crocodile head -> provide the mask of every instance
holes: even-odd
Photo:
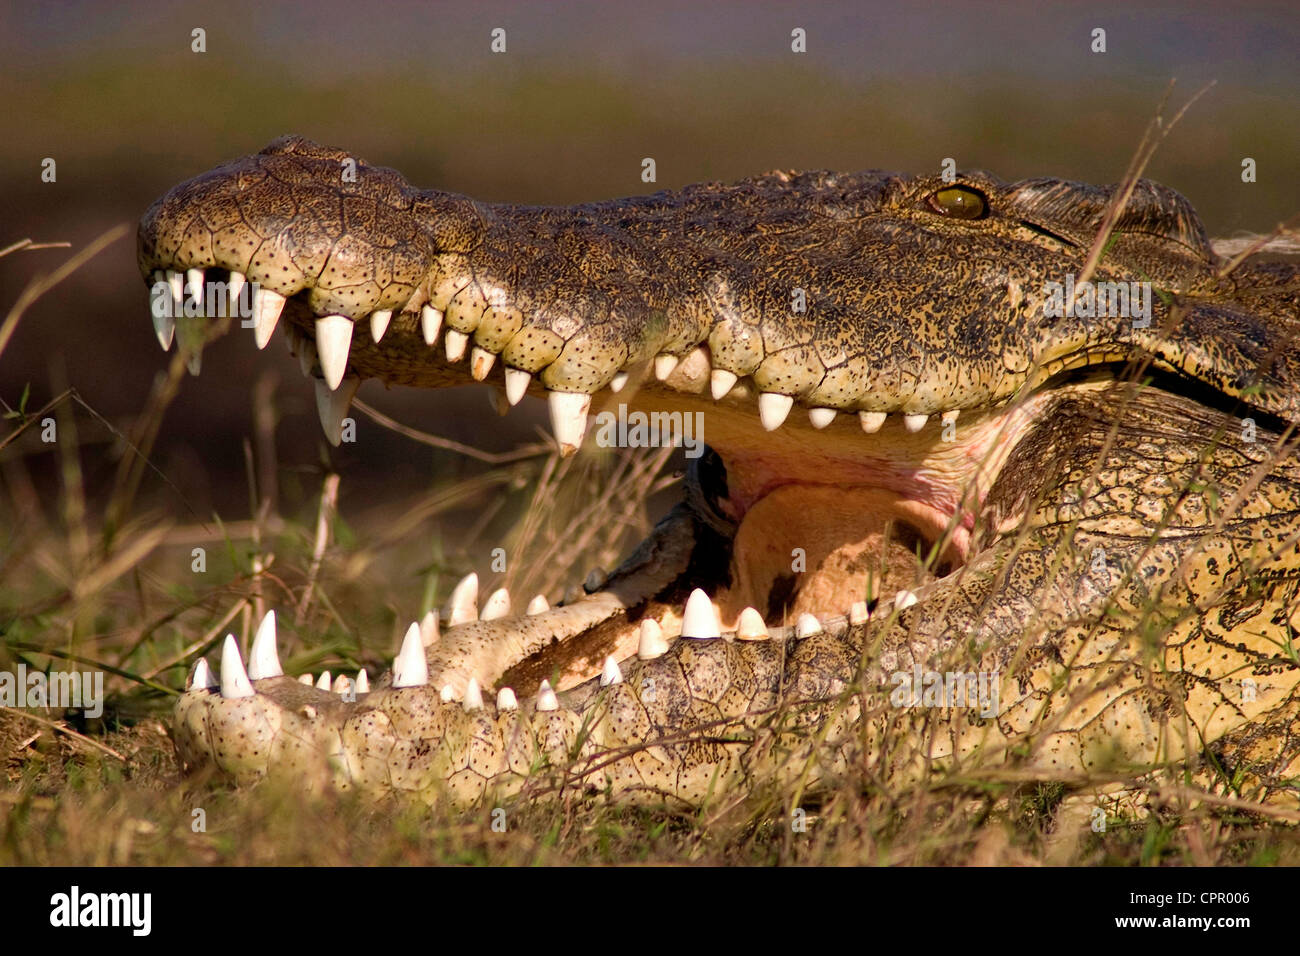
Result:
[[[390,680],[354,702],[280,676],[270,626],[255,645],[247,683],[237,654],[227,653],[220,693],[200,665],[178,710],[178,745],[187,764],[210,759],[238,775],[285,766],[305,775],[312,751],[331,780],[422,789],[443,783],[468,796],[528,774],[510,758],[510,734],[531,720],[527,753],[562,752],[592,761],[718,720],[744,723],[789,698],[826,702],[844,688],[886,683],[889,671],[973,638],[977,662],[1015,674],[1021,690],[1003,705],[1036,698],[1034,668],[1066,668],[1064,649],[1096,638],[1109,606],[1163,593],[1187,597],[1187,561],[1204,574],[1193,595],[1218,604],[1277,554],[1232,564],[1133,545],[1168,539],[1168,511],[1199,481],[1231,492],[1247,478],[1215,467],[1243,417],[1275,437],[1300,420],[1296,268],[1251,260],[1225,271],[1188,201],[1165,187],[1141,180],[1114,220],[1098,266],[1087,263],[1115,190],[1047,179],[1005,183],[977,171],[949,177],[776,172],[742,182],[563,208],[490,204],[410,186],[399,174],[295,137],[175,187],[146,213],[139,230],[139,260],[164,348],[176,337],[195,369],[216,313],[241,317],[264,348],[278,326],[315,384],[324,433],[334,444],[361,379],[426,388],[495,381],[510,404],[545,396],[559,449],[648,438],[640,422],[684,433],[692,459],[685,501],[611,578],[580,601],[511,618],[508,597],[494,594],[479,616],[474,578],[457,590],[442,629],[413,627]],[[594,785],[696,798],[704,781],[741,772],[734,747],[706,757],[661,746],[650,770],[633,757],[605,762]],[[1130,703],[1123,681],[1089,699],[1075,725],[1038,734],[1050,759],[1087,764],[1086,726]],[[1295,521],[1294,454],[1287,448],[1269,457],[1267,518],[1280,542]],[[1096,541],[1120,558],[1114,579],[1079,590],[1090,569],[1075,554]],[[521,715],[505,690],[493,709],[481,689],[507,679],[540,695]],[[1274,601],[1288,608],[1300,562],[1289,556]],[[999,740],[1031,733],[1034,718],[995,721]],[[558,666],[574,689],[560,702],[543,678]],[[1128,750],[1146,756],[1159,731],[1139,731]],[[471,725],[492,741],[475,767]],[[1198,549],[1223,516],[1203,514]]]

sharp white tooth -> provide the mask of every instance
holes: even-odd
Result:
[[[358,671],[355,681],[355,692],[358,694],[369,693],[370,689],[367,671],[363,668]]]
[[[157,338],[164,351],[170,350],[175,331],[175,320],[171,305],[171,290],[163,271],[158,270],[153,273],[153,283],[150,290],[150,311]]]
[[[259,350],[265,348],[271,339],[276,328],[286,300],[284,296],[259,286],[254,291],[253,302],[255,342]],[[352,322],[348,321],[348,341],[350,342]],[[319,340],[321,334],[320,321],[317,321],[317,335]],[[346,363],[346,351],[344,357]]]
[[[427,345],[432,346],[436,340],[443,321],[443,313],[425,304],[421,310],[421,325],[423,337]]]
[[[694,589],[686,602],[682,620],[681,637],[696,639],[710,639],[720,637],[721,633],[717,612],[707,594],[701,589]]]
[[[657,621],[648,618],[642,620],[639,631],[638,658],[642,660],[652,660],[667,652],[668,644]]]
[[[404,688],[428,685],[428,667],[418,623],[412,623],[406,632],[397,657],[394,662],[392,684],[393,688]]]
[[[551,608],[544,595],[538,594],[528,603],[525,614],[531,616],[543,613]]]
[[[469,335],[448,327],[444,339],[447,361],[454,363],[459,361],[464,357],[469,341]]]
[[[315,685],[318,690],[329,691],[331,688],[331,673],[327,670],[323,670]]]
[[[298,679],[298,683],[308,686],[314,685],[314,680],[309,673],[303,673]]]
[[[885,422],[887,417],[887,413],[881,412],[876,412],[860,411],[859,416],[861,426],[864,432],[870,434],[877,432],[882,427]]]
[[[453,590],[450,601],[449,620],[452,627],[479,620],[477,605],[479,581],[476,572],[471,572],[462,579]]]
[[[201,657],[195,662],[186,683],[186,690],[204,690],[218,686],[218,682],[212,673],[205,658]]]
[[[712,397],[716,400],[720,400],[730,392],[738,380],[738,375],[725,369],[715,368],[711,373],[710,381]]]
[[[507,367],[504,371],[505,389],[507,400],[511,406],[517,405],[525,395],[532,379],[532,375],[525,371]]]
[[[317,358],[316,348],[313,342],[303,338],[297,351],[297,358],[302,374],[307,377],[311,377]]]
[[[859,625],[865,623],[869,620],[869,613],[867,605],[865,601],[858,601],[853,604],[849,610],[848,617],[850,625]]]
[[[450,703],[456,701],[456,695],[451,683],[443,684],[439,694],[440,701],[444,703]]]
[[[580,448],[586,431],[588,414],[591,403],[591,394],[576,392],[548,391],[548,403],[553,431],[563,457],[571,455]]]
[[[224,643],[220,665],[220,691],[222,698],[235,699],[253,696],[254,691],[245,670],[234,635],[228,635]]]
[[[499,711],[513,711],[518,709],[518,704],[516,696],[513,690],[508,687],[503,687],[498,692],[496,700],[496,705]]]
[[[184,297],[185,275],[175,270],[167,270],[165,274],[170,290],[172,301],[172,316],[184,315]]]
[[[654,374],[657,380],[663,381],[670,376],[680,362],[680,357],[664,353],[656,356],[653,363],[654,369]]]
[[[389,325],[393,314],[392,310],[377,310],[371,314],[370,324],[372,341],[378,343],[381,341]]]
[[[610,380],[609,387],[613,393],[619,393],[626,385],[629,380],[629,373],[624,371],[620,371]]]
[[[474,346],[471,351],[471,376],[477,381],[482,381],[486,378],[496,359],[496,355],[488,350],[478,346]]]
[[[600,679],[600,686],[607,686],[623,682],[623,676],[618,664],[613,655],[608,655],[605,660]]]
[[[774,431],[785,421],[793,405],[793,397],[774,393],[765,392],[759,395],[758,404],[761,423],[765,430]]]
[[[332,692],[341,696],[351,696],[354,685],[352,679],[346,675],[340,674],[334,680],[331,688]]]
[[[471,676],[467,684],[463,706],[466,711],[481,710],[484,706],[484,701],[482,695],[480,686],[476,678]]]
[[[751,607],[747,607],[741,612],[736,629],[736,639],[751,641],[769,639],[769,633],[766,625],[762,617],[757,610]]]
[[[807,613],[799,614],[795,628],[797,637],[801,639],[821,632],[822,628],[820,621],[814,616]]]
[[[508,592],[504,587],[493,592],[486,600],[479,618],[485,621],[495,620],[509,616],[511,609],[511,602]]]
[[[558,710],[559,705],[557,697],[548,680],[543,679],[538,691],[536,705],[536,710],[542,712],[550,712]]]
[[[195,311],[201,313],[204,297],[204,270],[193,268],[187,270],[185,274],[185,291],[194,304]]]
[[[422,645],[427,648],[437,643],[440,637],[439,620],[435,611],[431,610],[424,615],[419,623]]]
[[[941,421],[946,424],[953,423],[958,419],[960,413],[960,409],[951,409],[941,413]]]
[[[246,277],[243,273],[231,271],[226,286],[226,316],[245,318],[241,311],[242,307],[241,297],[247,282]],[[250,313],[248,317],[252,317],[253,311],[250,304]]]
[[[276,643],[277,639],[275,611],[267,611],[256,632],[250,653],[248,675],[251,680],[256,680],[282,676],[284,672],[278,659]]]
[[[819,407],[815,408],[809,409],[809,419],[814,428],[821,429],[825,428],[833,422],[837,415],[837,409]]]
[[[332,389],[337,389],[342,380],[347,366],[354,326],[350,319],[341,315],[329,315],[315,320],[316,347],[322,371],[326,381]]]
[[[919,600],[916,594],[909,590],[904,589],[897,592],[895,599],[895,607],[900,610],[910,607],[918,603]]]
[[[330,444],[337,447],[341,444],[343,422],[350,410],[350,405],[359,387],[360,379],[354,376],[349,376],[343,380],[339,388],[332,390],[323,379],[314,379],[316,401],[320,422],[325,435]]]
[[[918,432],[925,426],[929,416],[924,414],[904,414],[903,419],[904,426],[907,431],[914,433]]]

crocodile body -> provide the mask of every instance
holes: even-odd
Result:
[[[213,764],[240,781],[277,773],[309,783],[475,800],[534,786],[697,805],[720,793],[774,779],[812,787],[853,771],[883,782],[974,765],[1062,775],[1146,771],[1174,764],[1253,797],[1296,802],[1300,662],[1291,640],[1300,625],[1300,347],[1300,268],[1256,254],[1226,268],[1185,198],[1142,180],[1119,212],[1092,280],[1113,293],[1105,302],[1074,289],[1115,190],[1045,179],[1006,183],[978,172],[947,180],[880,173],[774,173],[742,182],[566,208],[494,205],[411,186],[396,173],[292,137],[171,190],[141,220],[138,251],[164,348],[176,337],[195,363],[210,324],[182,314],[189,282],[246,280],[258,344],[280,327],[316,384],[323,427],[333,443],[360,378],[421,387],[495,381],[512,402],[545,395],[563,454],[591,440],[588,415],[621,402],[633,411],[701,413],[708,452],[690,468],[686,499],[600,588],[562,607],[537,599],[520,615],[499,592],[478,606],[476,577],[461,583],[443,620],[412,625],[392,673],[372,686],[311,687],[280,673],[271,618],[244,660],[229,639],[217,677],[198,661],[176,709],[175,740],[185,767]]]

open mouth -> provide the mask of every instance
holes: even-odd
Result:
[[[321,422],[327,439],[336,444],[361,378],[419,386],[464,384],[468,378],[499,388],[512,406],[530,392],[547,398],[556,440],[567,454],[594,438],[593,416],[639,414],[686,429],[708,452],[691,470],[691,500],[702,521],[719,530],[724,549],[711,590],[723,630],[736,630],[747,607],[780,626],[804,616],[866,620],[883,605],[891,609],[914,602],[918,590],[963,566],[978,547],[980,509],[1010,451],[1038,417],[1045,394],[995,407],[933,414],[797,407],[794,397],[759,390],[753,380],[714,368],[707,343],[681,357],[669,356],[630,366],[592,395],[546,389],[542,376],[523,372],[445,324],[443,314],[429,306],[373,314],[369,322],[315,314],[305,293],[285,298],[245,284],[237,273],[193,269],[153,273],[155,325],[166,348],[173,328],[196,369],[208,319],[158,323],[158,313],[242,316],[262,348],[280,327],[305,376],[314,379]],[[680,630],[681,620],[666,612],[659,621],[670,632]],[[669,428],[660,443],[678,438]]]

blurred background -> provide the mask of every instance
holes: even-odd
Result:
[[[1216,84],[1185,116],[1146,172],[1190,197],[1215,237],[1268,229],[1300,210],[1296,158],[1300,153],[1299,18],[1294,4],[1099,3],[643,2],[154,3],[0,4],[0,95],[8,117],[0,160],[0,247],[21,239],[70,242],[72,248],[15,253],[0,259],[0,312],[7,311],[33,274],[49,271],[116,223],[131,222],[132,230],[34,305],[0,358],[0,397],[12,408],[29,388],[28,409],[41,406],[65,380],[108,422],[129,431],[169,358],[157,348],[134,252],[134,223],[153,199],[183,180],[292,131],[399,170],[414,184],[463,192],[483,199],[546,204],[601,199],[786,168],[934,170],[944,157],[1012,179],[1046,174],[1106,184],[1120,179],[1171,78],[1178,80],[1166,116],[1207,82]],[[318,473],[327,455],[344,474],[342,505],[427,486],[437,476],[482,467],[362,422],[358,443],[328,451],[317,423],[313,395],[280,336],[260,355],[249,332],[236,331],[206,349],[201,378],[187,378],[161,424],[152,458],[175,487],[149,477],[141,500],[173,511],[182,500],[199,516],[248,514],[243,442],[253,431],[255,382],[270,369],[281,475]],[[385,389],[372,381],[360,397],[412,427],[495,451],[534,440],[545,410],[533,400],[501,419],[478,388],[436,393]],[[121,450],[106,427],[77,411],[89,496],[112,481]],[[0,454],[22,457],[36,487],[58,478],[58,456],[29,435]],[[641,183],[640,160],[657,159],[658,183]],[[1241,183],[1242,157],[1257,160],[1258,182]],[[507,52],[490,52],[491,30],[505,28]],[[806,30],[807,53],[791,53],[791,30]],[[42,160],[57,161],[57,182],[41,182]],[[1106,30],[1106,53],[1092,53],[1092,29]],[[206,31],[206,53],[191,51],[193,29]],[[320,489],[313,477],[296,491],[304,503]]]

